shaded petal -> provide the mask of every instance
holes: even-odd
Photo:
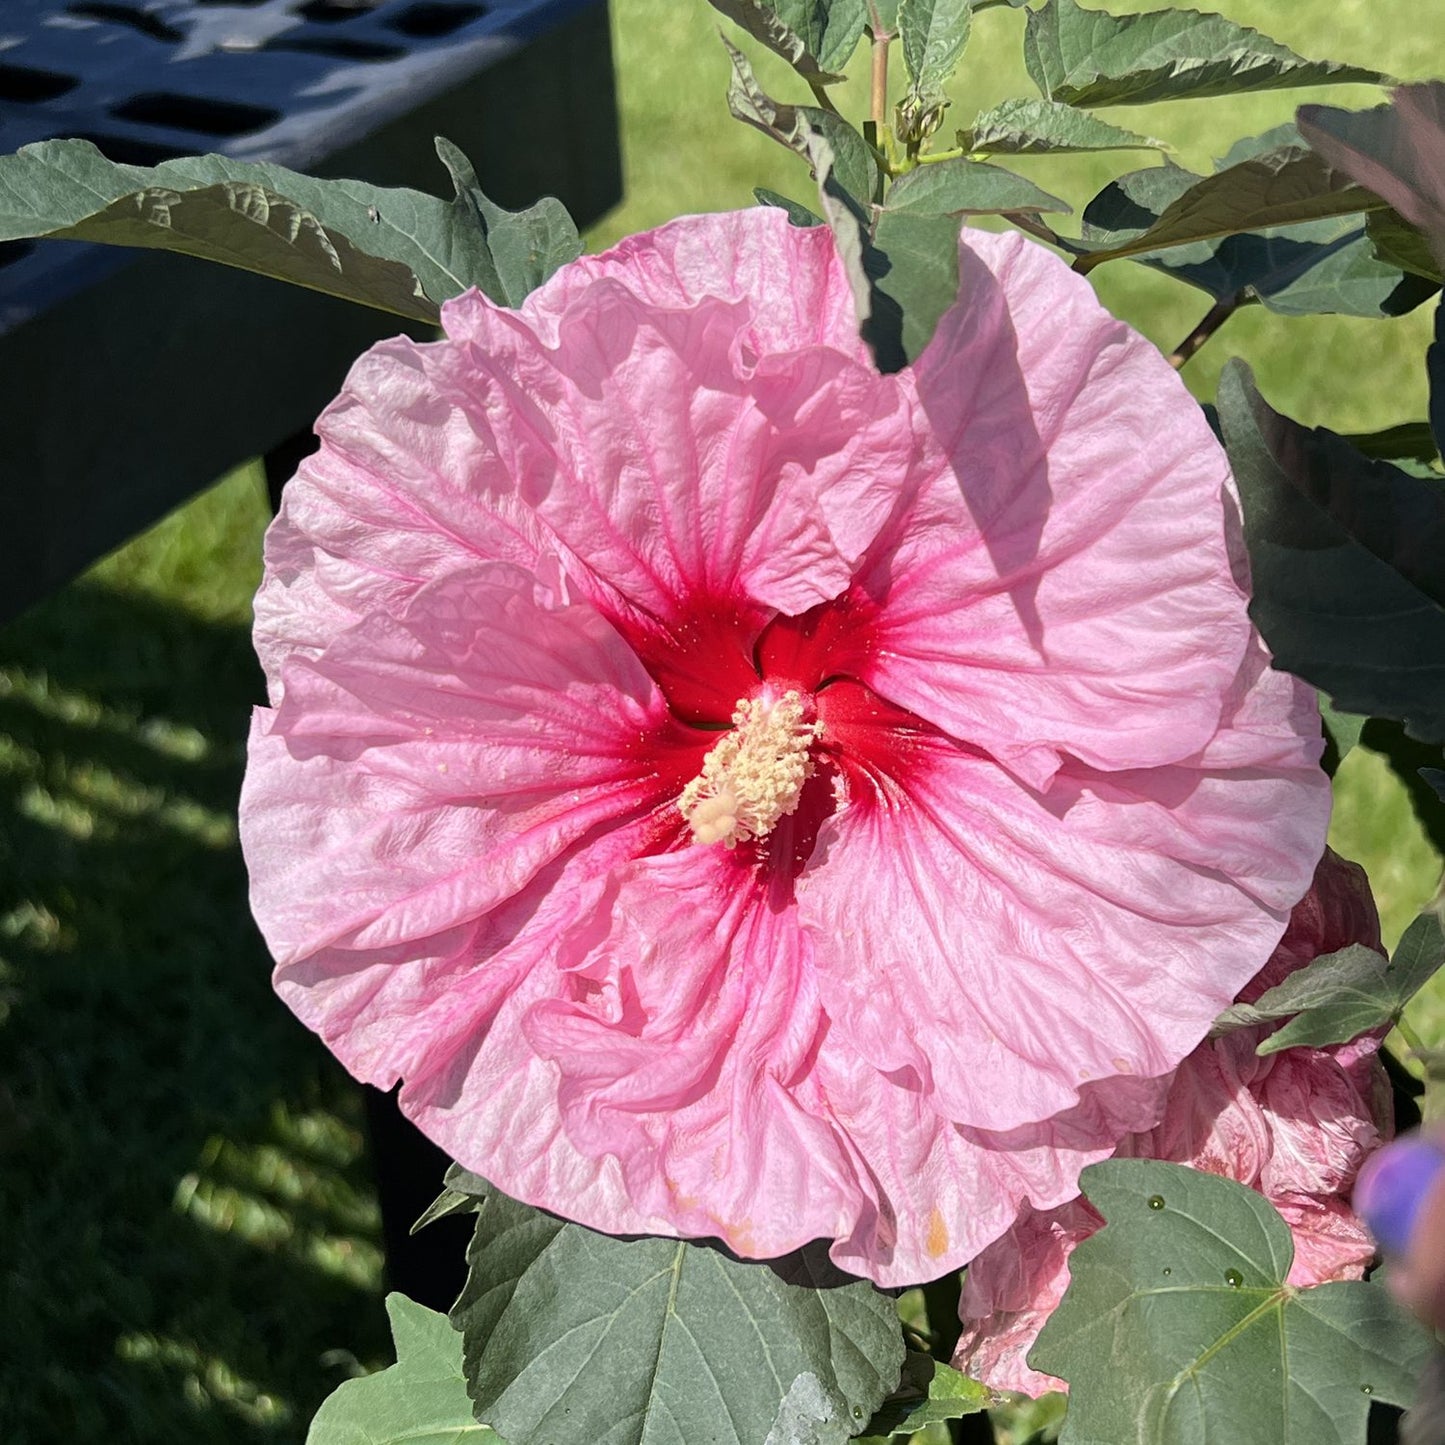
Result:
[[[1200,1046],[1180,1065],[1170,1085],[1162,1119],[1154,1128],[1131,1135],[1119,1148],[1120,1157],[1160,1159],[1186,1164],[1264,1190],[1260,1181],[1270,1162],[1273,1145],[1269,1119],[1251,1090],[1270,1069],[1270,1061],[1257,1058],[1258,1033],[1243,1031]]]
[[[1031,1368],[1026,1360],[1045,1322],[1062,1299],[1069,1282],[1068,1260],[1075,1246],[1098,1229],[1103,1220],[1083,1198],[1046,1212],[1026,1211],[1010,1231],[971,1262],[966,1273],[960,1301],[960,1315],[964,1328],[952,1359],[954,1367],[996,1389],[1017,1391],[1035,1397],[1051,1391],[1068,1389],[1064,1381]]]
[[[1305,1287],[1341,1279],[1360,1279],[1376,1255],[1376,1246],[1368,1231],[1344,1199],[1338,1197],[1282,1196],[1271,1200],[1290,1226],[1295,1244],[1295,1256],[1287,1277],[1288,1285]]]
[[[695,772],[706,745],[671,720],[654,685],[608,623],[585,604],[545,606],[529,576],[496,563],[455,574],[419,591],[399,620],[375,613],[335,639],[323,655],[289,662],[281,708],[257,713],[241,807],[242,840],[252,878],[253,908],[275,956],[284,963],[343,940],[353,950],[428,938],[485,913],[518,891],[541,866],[590,833],[661,805],[671,828],[679,822],[667,809],[681,782]]]
[[[1347,1194],[1365,1157],[1383,1142],[1373,1110],[1374,1101],[1373,1074],[1384,1073],[1377,1062],[1364,1072],[1367,1087],[1364,1092],[1329,1050],[1291,1049],[1271,1057],[1274,1065],[1254,1090],[1272,1134],[1273,1152],[1262,1174],[1261,1189],[1271,1198],[1292,1194]]]
[[[1231,572],[1225,505],[1233,507],[1227,463],[1196,402],[1154,346],[1106,313],[1088,283],[1050,253],[1023,238],[967,231],[961,243],[961,294],[907,380],[915,390],[920,494],[910,510],[890,525],[862,567],[856,588],[872,644],[853,675],[961,740],[981,745],[1039,786],[1065,752],[1105,769],[1150,766],[1191,757],[1209,740],[1251,634],[1243,592]]]
[[[1311,886],[1292,911],[1287,928],[1265,968],[1240,990],[1239,1001],[1251,1002],[1318,957],[1358,943],[1383,953],[1378,914],[1364,868],[1327,848],[1317,867]],[[1374,1042],[1370,1042],[1369,1053],[1374,1054]]]

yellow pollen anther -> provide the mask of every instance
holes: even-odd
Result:
[[[805,723],[805,704],[799,692],[791,690],[776,698],[740,699],[732,719],[734,726],[705,757],[701,774],[686,786],[677,806],[692,828],[694,841],[704,844],[721,843],[728,847],[768,834],[780,819],[796,810],[804,783],[815,771],[810,747],[823,730],[820,722]]]

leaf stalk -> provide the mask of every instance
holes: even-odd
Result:
[[[1176,371],[1180,370],[1234,313],[1245,300],[1243,291],[1215,304],[1192,330],[1167,357],[1169,363]]]

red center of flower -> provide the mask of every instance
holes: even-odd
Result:
[[[763,619],[732,606],[695,601],[665,632],[632,640],[679,721],[702,730],[709,746],[700,758],[694,750],[675,799],[691,843],[726,846],[748,865],[757,864],[786,890],[813,852],[819,828],[844,799],[851,806],[897,804],[937,731],[906,710],[886,701],[863,679],[878,647],[869,599],[850,593],[800,615]]]

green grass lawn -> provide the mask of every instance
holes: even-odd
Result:
[[[5,1349],[0,1365],[0,1433],[7,1445],[207,1445],[211,1442],[300,1442],[315,1403],[349,1371],[384,1356],[377,1215],[367,1179],[356,1092],[321,1048],[270,994],[266,953],[248,917],[234,818],[248,709],[262,694],[246,631],[267,511],[256,471],[237,472],[0,634],[0,1279],[5,1280]],[[683,211],[746,205],[756,183],[806,198],[809,184],[799,162],[725,115],[727,62],[703,0],[613,0],[629,198],[588,237],[594,248]],[[1424,315],[1393,323],[1282,320],[1257,309],[1236,316],[1193,365],[1191,383],[1207,397],[1225,357],[1246,355],[1274,404],[1306,420],[1351,429],[1421,416]],[[1405,77],[1445,74],[1442,0],[1229,0],[1221,8],[1310,54],[1368,62]],[[1440,865],[1378,757],[1357,751],[1340,771],[1335,845],[1367,863],[1393,937],[1434,888]],[[1285,92],[1239,103],[1152,107],[1125,120],[1174,142],[1183,162],[1199,168],[1237,136],[1286,120],[1303,95]],[[1125,263],[1101,276],[1104,296],[1160,344],[1173,345],[1207,308],[1205,297]],[[957,120],[1024,86],[1015,13],[1001,6],[978,17],[975,64],[954,95]],[[1040,181],[1077,203],[1130,160],[1036,166]],[[1445,1044],[1445,994],[1419,1002],[1416,1023]],[[805,99],[782,66],[762,59],[759,75],[781,98]],[[1353,87],[1315,97],[1360,106],[1377,94]],[[858,113],[862,88],[850,81],[839,102]]]

